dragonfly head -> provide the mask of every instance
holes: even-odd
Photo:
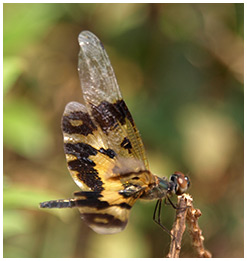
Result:
[[[170,178],[170,183],[172,186],[172,192],[175,194],[180,195],[187,191],[190,185],[190,181],[188,176],[185,175],[181,172],[177,171],[172,174]]]

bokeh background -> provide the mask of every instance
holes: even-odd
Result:
[[[194,204],[203,214],[199,220],[205,239],[205,246],[216,257],[243,257],[244,218],[243,209],[244,186],[243,181],[244,100],[243,95],[244,66],[243,59],[244,50],[243,39],[244,4],[4,4],[4,58],[4,93],[3,118],[4,150],[4,210],[3,215],[4,257],[164,257],[169,250],[169,235],[162,231],[152,220],[155,202],[139,202],[133,207],[127,229],[117,235],[97,235],[81,221],[77,209],[59,210],[43,210],[38,207],[40,201],[70,197],[78,188],[70,176],[66,166],[60,122],[65,105],[72,100],[82,101],[77,68],[78,43],[76,38],[81,30],[89,30],[96,34],[104,44],[110,58],[125,100],[141,133],[147,152],[151,170],[161,176],[170,176],[176,169],[190,175],[192,183],[190,193],[194,199]],[[188,231],[184,234],[181,257],[195,257]],[[176,213],[169,205],[163,208],[163,222],[167,228],[171,228]]]

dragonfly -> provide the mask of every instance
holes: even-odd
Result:
[[[161,223],[161,202],[168,200],[175,208],[170,199],[173,194],[180,195],[187,191],[190,184],[189,177],[178,171],[174,172],[169,178],[157,176],[150,171],[142,139],[133,119],[121,94],[110,60],[102,43],[92,32],[82,31],[78,38],[80,49],[78,57],[78,69],[82,93],[83,103],[71,102],[66,105],[62,119],[62,128],[64,144],[64,150],[68,169],[74,181],[81,190],[73,193],[73,198],[53,200],[40,203],[40,208],[77,208],[82,218],[91,229],[100,234],[112,234],[120,232],[125,228],[128,222],[131,209],[138,199],[147,200],[157,200],[153,216],[153,220],[165,230],[167,230]]]

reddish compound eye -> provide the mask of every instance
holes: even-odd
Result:
[[[177,171],[171,176],[170,180],[176,184],[176,194],[179,195],[184,194],[182,193],[186,192],[190,185],[190,181],[188,176],[185,175],[181,172]]]

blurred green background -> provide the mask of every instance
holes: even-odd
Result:
[[[65,105],[72,100],[82,101],[77,68],[78,43],[76,38],[81,30],[89,30],[96,34],[104,44],[112,63],[123,95],[141,133],[147,152],[151,170],[159,176],[170,176],[176,169],[190,175],[192,183],[190,191],[194,199],[194,206],[202,211],[202,216],[199,220],[205,239],[205,246],[216,257],[243,257],[244,250],[243,239],[244,230],[243,197],[244,108],[243,87],[244,74],[243,57],[244,51],[243,34],[244,4],[4,4],[4,70],[4,94],[3,117],[4,153],[4,199],[3,204],[4,257],[162,257],[167,254],[169,247],[169,236],[152,221],[155,202],[139,202],[133,207],[126,230],[116,235],[99,235],[90,230],[81,220],[77,210],[41,210],[38,206],[41,201],[71,197],[73,192],[78,190],[67,170],[63,147],[63,141],[60,123]],[[184,234],[181,257],[195,257],[188,232]],[[163,208],[163,222],[167,228],[171,228],[175,212],[169,205]]]

